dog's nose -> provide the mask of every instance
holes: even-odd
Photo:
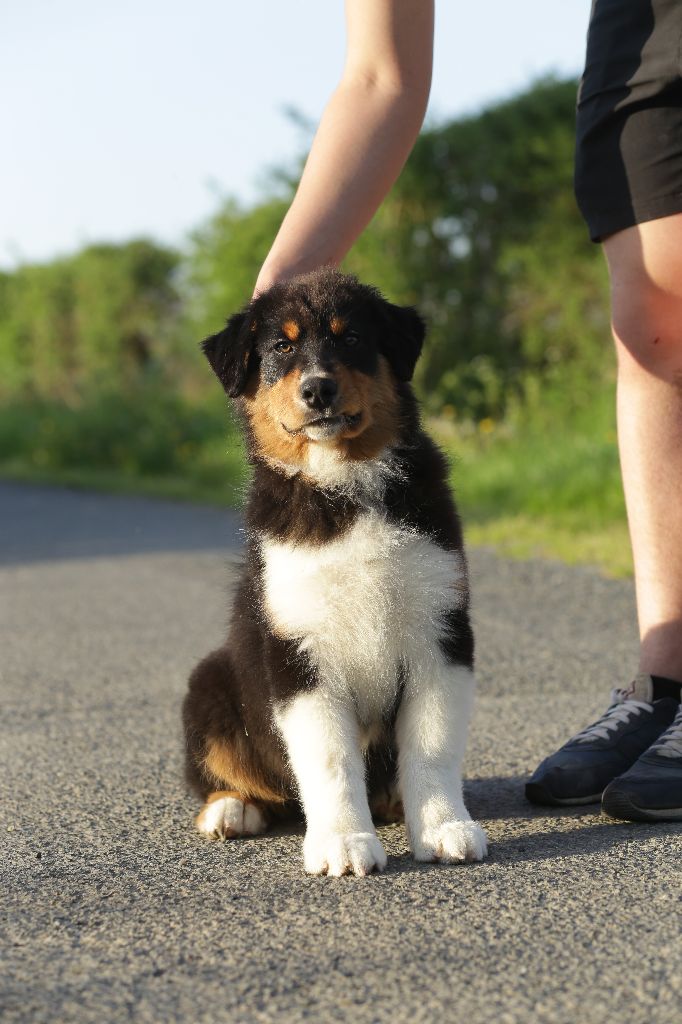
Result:
[[[304,403],[313,410],[321,410],[330,406],[337,395],[338,385],[333,378],[325,376],[310,376],[301,381],[300,394]]]

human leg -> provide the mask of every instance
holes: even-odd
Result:
[[[671,724],[680,690],[656,682],[657,676],[682,683],[682,214],[678,214],[619,231],[604,241],[611,279],[613,331],[618,361],[618,419],[620,455],[633,551],[640,636],[639,675],[631,688],[614,692],[612,706],[603,718],[579,734],[540,765],[525,788],[528,798],[539,803],[570,804],[592,802],[609,785],[607,808],[617,809],[618,781]],[[651,782],[652,767],[647,768],[647,799],[682,805],[676,761],[665,754],[656,771],[665,775],[663,790]],[[627,785],[633,791],[632,776]]]
[[[618,360],[618,430],[621,464],[634,562],[640,638],[640,671],[682,681],[682,213],[620,231],[604,242],[611,280],[613,332]]]
[[[666,0],[633,5],[625,0],[596,0],[591,11],[585,68],[578,96],[575,177],[576,197],[593,241],[604,241],[611,279],[614,336],[618,357],[618,412],[620,456],[634,556],[640,633],[640,671],[628,689],[614,690],[608,712],[539,765],[526,787],[527,798],[539,803],[569,804],[594,802],[609,783],[631,767],[669,726],[678,709],[682,662],[680,643],[682,611],[682,506],[679,500],[682,477],[682,255],[682,79],[679,68],[679,44],[682,37],[682,6]]]
[[[612,289],[613,331],[618,360],[618,427],[620,455],[634,563],[640,639],[640,671],[682,681],[682,214],[675,214],[618,233],[604,241]],[[603,809],[612,816],[638,820],[682,819],[682,714],[679,710],[674,723],[628,771],[615,779],[603,793]]]

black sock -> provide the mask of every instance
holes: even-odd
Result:
[[[682,683],[660,676],[652,675],[653,689],[653,699],[658,700],[664,698],[672,698],[680,702],[682,691]]]

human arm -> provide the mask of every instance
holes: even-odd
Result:
[[[423,122],[431,82],[434,0],[346,0],[347,53],[342,79],[324,110],[295,196],[257,279],[256,294],[278,281],[326,264],[338,264],[373,216],[399,174],[411,150]]]

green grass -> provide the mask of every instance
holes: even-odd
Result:
[[[564,412],[549,395],[547,406],[531,413],[527,410],[498,425],[489,420],[463,428],[439,419],[428,424],[433,435],[450,456],[452,467],[451,479],[462,511],[468,543],[489,545],[514,557],[554,557],[570,563],[594,564],[610,575],[627,576],[633,572],[618,460],[612,392],[608,389],[578,411]]]
[[[519,410],[503,423],[456,424],[444,419],[429,421],[428,428],[451,458],[453,482],[470,544],[489,545],[513,557],[553,557],[569,563],[594,564],[611,575],[628,576],[632,570],[617,456],[612,395],[605,392],[576,411],[563,409],[560,397],[549,395],[541,408]],[[237,427],[230,420],[221,395],[200,404],[174,398],[152,387],[126,395],[102,395],[77,408],[54,402],[17,405],[0,410],[0,474],[7,478],[62,484],[117,493],[132,493],[232,506],[241,504],[247,473]]]
[[[151,384],[124,394],[100,394],[79,405],[41,401],[19,403],[0,409],[0,474],[10,479],[51,483],[122,493],[136,493],[232,505],[241,501],[247,474],[238,428],[230,418],[226,402],[221,396],[198,404],[169,395]]]

